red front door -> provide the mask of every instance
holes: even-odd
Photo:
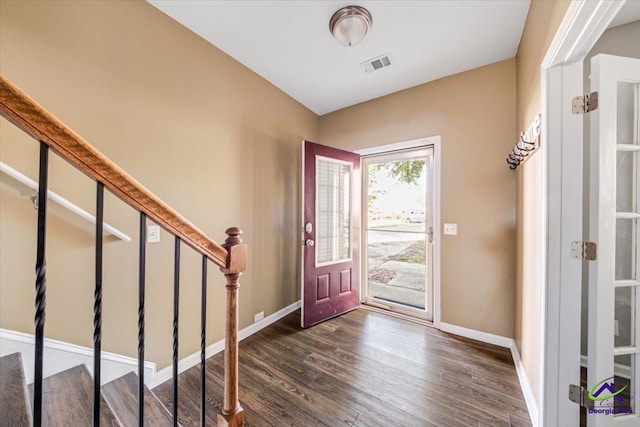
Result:
[[[303,274],[302,297],[302,327],[307,327],[356,308],[360,305],[359,288],[359,264],[360,198],[360,158],[357,154],[313,143],[308,141],[303,142],[303,191],[304,195],[303,222]]]

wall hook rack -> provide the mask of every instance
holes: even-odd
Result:
[[[519,165],[525,161],[527,157],[539,147],[539,139],[541,128],[541,115],[537,114],[527,130],[521,133],[518,140],[509,154],[506,158],[508,165],[511,170],[515,170]]]

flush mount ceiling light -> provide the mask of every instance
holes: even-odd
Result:
[[[329,27],[332,34],[340,43],[347,47],[353,46],[359,43],[366,35],[372,24],[372,16],[368,10],[359,6],[347,6],[340,9],[334,13],[330,20]]]

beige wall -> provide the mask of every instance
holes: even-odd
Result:
[[[540,377],[542,365],[540,349],[544,339],[541,328],[542,316],[540,309],[542,303],[541,294],[544,283],[544,263],[542,252],[544,242],[542,223],[544,217],[542,193],[543,187],[542,161],[544,154],[544,146],[519,167],[517,173],[517,255],[515,329],[514,335],[524,366],[528,380],[531,385],[537,401],[541,402],[541,390]],[[564,1],[532,0],[516,59],[517,87],[517,132],[525,130],[535,115],[541,112],[540,81],[540,66],[551,42],[565,14],[570,2]]]
[[[236,224],[244,230],[250,256],[248,270],[242,279],[240,327],[250,325],[256,312],[263,311],[267,315],[299,299],[299,198],[300,140],[318,140],[318,117],[257,75],[144,2],[119,1],[99,2],[25,2],[1,1],[0,6],[0,72],[215,239],[222,242],[225,228]],[[47,337],[89,346],[92,341],[93,227],[53,205],[49,219]],[[3,175],[0,184],[0,327],[31,333],[33,328],[35,212],[29,200],[16,191],[21,187]],[[130,244],[108,238],[105,249],[104,350],[129,355],[136,355],[137,293],[137,214],[109,195],[105,220],[133,237]],[[171,361],[172,239],[164,232],[161,243],[148,246],[147,311],[147,358],[163,367]],[[180,357],[196,352],[199,344],[200,258],[184,247],[181,280]],[[1,120],[0,159],[33,178],[37,177],[37,144]],[[58,159],[52,159],[50,187],[89,211],[94,211],[94,183]],[[209,286],[209,344],[222,337],[224,278],[210,263]]]
[[[515,140],[515,60],[511,59],[432,82],[322,116],[320,120],[320,143],[350,150],[372,147],[436,135],[442,136],[441,222],[458,223],[458,236],[442,236],[441,255],[442,322],[509,337],[513,336],[515,261],[515,174],[509,170],[504,160]]]

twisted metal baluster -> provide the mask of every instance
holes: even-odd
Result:
[[[145,292],[146,242],[146,214],[140,211],[139,242],[139,296],[138,319],[138,375],[139,379],[138,396],[138,423],[139,427],[144,427],[144,337],[145,315]]]
[[[179,301],[180,261],[180,238],[176,236],[175,239],[174,266],[174,285],[173,336],[173,423],[174,427],[178,427],[178,331]]]
[[[206,317],[207,295],[207,267],[208,259],[204,254],[202,260],[202,279],[201,302],[201,358],[200,367],[201,371],[200,382],[200,426],[205,427],[205,383],[206,385],[205,376],[206,342]]]
[[[101,395],[100,391],[101,377],[101,338],[102,316],[102,278],[103,256],[103,226],[104,186],[101,182],[97,182],[96,207],[96,221],[95,274],[94,309],[94,332],[93,336],[94,344],[94,382],[93,423],[94,427],[99,427],[100,423],[100,413]]]
[[[43,348],[45,317],[46,299],[46,259],[45,255],[46,245],[46,228],[48,181],[48,156],[49,148],[44,142],[40,142],[39,173],[38,203],[37,226],[37,236],[36,277],[35,285],[36,289],[35,312],[35,339],[34,372],[33,417],[34,427],[40,427],[42,424],[42,390],[43,368]]]

